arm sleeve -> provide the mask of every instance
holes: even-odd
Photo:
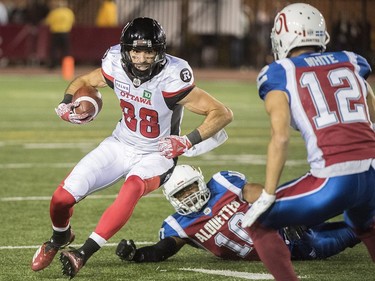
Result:
[[[286,76],[286,71],[281,64],[275,63],[266,66],[262,69],[258,75],[257,80],[257,86],[259,95],[262,100],[265,100],[266,95],[273,90],[279,90],[285,92],[289,95],[289,92],[286,86],[287,81]],[[290,101],[290,96],[289,99]]]
[[[148,246],[137,249],[135,255],[133,259],[133,261],[138,262],[158,262],[163,261],[177,253],[181,248],[183,246],[179,247],[178,247],[175,239],[171,237],[167,237],[167,238],[161,240],[157,243],[151,246]]]

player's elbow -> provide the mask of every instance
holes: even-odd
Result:
[[[227,107],[224,107],[223,112],[224,113],[220,116],[223,118],[223,123],[224,121],[225,125],[227,125],[233,121],[234,117],[232,110]]]
[[[285,135],[273,135],[272,138],[274,144],[278,149],[282,150],[286,150],[288,148],[289,144],[289,136]]]
[[[271,138],[274,145],[279,149],[280,149],[284,150],[288,148],[290,137],[290,131],[288,130],[283,130],[275,131],[275,129],[272,133],[272,138]]]

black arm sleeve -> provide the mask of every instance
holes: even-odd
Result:
[[[177,102],[181,100],[187,96],[193,89],[196,86],[194,85],[191,86],[183,91],[169,97],[167,97],[166,96],[165,101],[169,109],[173,110],[176,106],[178,106]]]
[[[112,89],[114,89],[114,83],[103,75],[108,86]]]
[[[163,261],[177,253],[180,249],[182,247],[178,247],[176,241],[172,237],[168,237],[166,238],[161,240],[157,243],[151,246],[148,246],[137,249],[135,255],[133,259],[133,261],[138,262],[158,262]]]

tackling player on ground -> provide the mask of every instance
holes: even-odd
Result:
[[[72,109],[76,105],[71,103],[73,93],[82,86],[89,85],[98,88],[108,86],[114,90],[114,95],[118,98],[122,116],[111,136],[107,138],[95,149],[83,158],[60,184],[52,196],[50,210],[53,232],[52,237],[37,250],[32,260],[32,270],[37,271],[46,268],[52,261],[59,250],[73,241],[74,236],[70,223],[74,205],[93,193],[109,186],[120,180],[124,182],[115,201],[105,210],[94,231],[80,249],[61,252],[60,258],[64,275],[73,278],[92,255],[97,251],[119,230],[126,224],[140,198],[156,189],[164,183],[176,164],[178,156],[218,133],[221,129],[232,121],[232,112],[220,102],[194,84],[194,76],[191,68],[187,62],[179,58],[166,54],[166,39],[164,31],[158,22],[149,18],[138,18],[131,21],[124,27],[120,40],[120,44],[110,47],[103,58],[101,67],[72,81],[66,90],[63,101],[55,111],[64,120],[78,125],[91,121],[86,115],[73,114]],[[180,126],[182,119],[183,108],[205,117],[202,123],[188,135],[180,136]]]
[[[260,260],[251,238],[251,229],[247,227],[241,227],[241,223],[245,212],[250,208],[246,200],[250,201],[261,193],[262,186],[254,183],[248,183],[244,175],[234,171],[222,171],[215,174],[206,185],[201,170],[188,165],[177,165],[170,179],[164,184],[163,191],[166,197],[175,209],[175,213],[164,220],[160,233],[160,241],[154,245],[143,247],[138,249],[132,240],[122,240],[116,250],[116,254],[123,260],[139,262],[157,262],[165,260],[175,254],[186,244],[206,250],[218,257],[233,260],[242,259],[251,261]],[[348,247],[352,247],[360,242],[352,229],[342,222],[326,223],[310,228],[300,227],[288,227],[280,229],[280,236],[285,242],[291,252],[291,259],[296,260],[302,260],[323,259],[339,253]],[[278,198],[287,200],[288,196]]]

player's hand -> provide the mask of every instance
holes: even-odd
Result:
[[[118,245],[116,251],[116,255],[118,255],[119,256],[121,260],[130,261],[132,261],[135,255],[136,251],[136,247],[133,240],[128,240],[122,239]]]
[[[83,114],[75,114],[72,109],[79,106],[79,102],[77,103],[70,103],[66,104],[64,103],[60,103],[56,109],[55,107],[55,111],[58,116],[65,121],[75,124],[82,124],[90,122],[92,119],[88,118],[87,119],[88,115],[87,113]]]
[[[158,148],[160,152],[161,155],[167,157],[165,158],[171,159],[181,155],[182,154],[190,148],[193,146],[187,137],[188,136],[182,136],[172,135],[170,136],[161,138],[159,141]]]
[[[264,213],[273,203],[277,197],[273,194],[268,194],[263,188],[263,190],[259,198],[254,202],[246,213],[242,221],[242,227],[250,227],[260,215]]]

